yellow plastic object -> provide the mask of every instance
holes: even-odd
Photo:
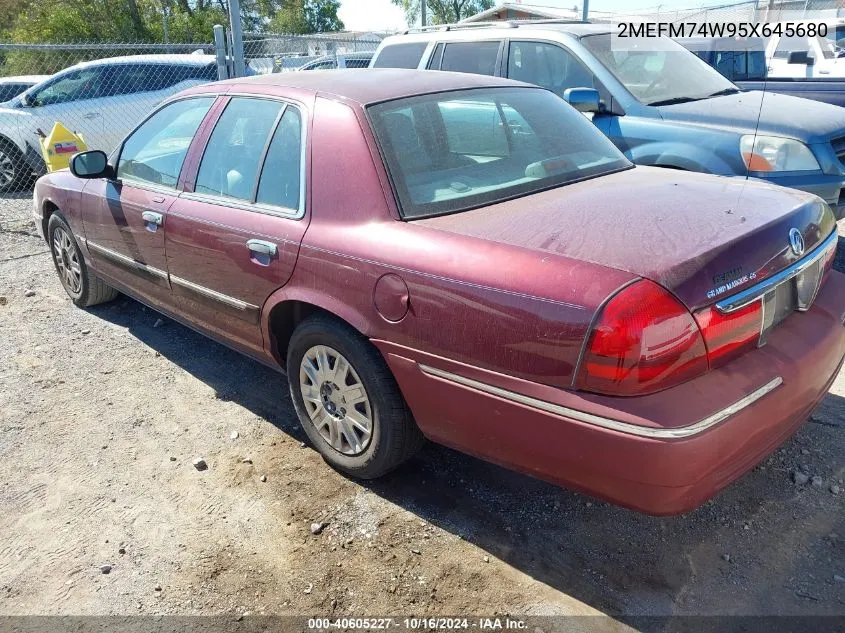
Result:
[[[41,150],[48,172],[51,172],[68,167],[71,158],[75,153],[86,151],[87,147],[81,135],[71,132],[62,123],[57,121],[48,135],[40,139]]]

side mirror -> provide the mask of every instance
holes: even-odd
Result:
[[[34,107],[35,101],[33,97],[26,91],[21,97],[21,103],[26,107]]]
[[[590,88],[572,88],[564,90],[563,99],[580,112],[585,113],[598,113],[600,110],[600,96],[597,90]]]
[[[93,150],[75,154],[70,161],[70,170],[73,175],[79,178],[88,179],[111,177],[112,170],[108,163],[107,155],[103,151],[97,150]]]
[[[792,51],[788,54],[787,63],[791,65],[800,65],[813,66],[815,62],[814,58],[810,56],[807,51]]]

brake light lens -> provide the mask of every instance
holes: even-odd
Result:
[[[760,339],[763,317],[763,307],[762,298],[749,305],[728,314],[721,314],[714,305],[703,309],[695,313],[695,319],[703,335],[707,351],[709,364],[711,369],[724,365],[728,361],[757,346]]]
[[[612,395],[630,396],[651,393],[665,389],[702,374],[708,370],[706,348],[700,331],[691,313],[670,293],[654,282],[641,280],[623,289],[606,304],[591,334],[583,356],[576,385],[581,389]]]

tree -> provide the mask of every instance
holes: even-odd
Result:
[[[339,0],[288,0],[270,21],[269,30],[280,33],[289,33],[300,34],[329,32],[343,30],[344,25],[337,15],[340,4]]]
[[[454,23],[488,9],[494,7],[494,0],[391,0],[395,4],[403,8],[409,25],[416,23],[420,16],[421,2],[425,1],[430,16],[430,21],[435,24],[443,24]]]
[[[339,0],[308,0],[305,4],[305,10],[306,22],[311,32],[315,33],[341,31],[346,27],[337,14],[340,4]]]

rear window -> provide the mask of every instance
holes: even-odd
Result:
[[[417,68],[424,52],[426,47],[425,41],[418,43],[410,43],[386,45],[382,49],[373,63],[373,67],[380,68],[402,68],[413,69]]]
[[[630,167],[630,161],[582,115],[547,90],[524,88],[468,90],[408,98],[370,106],[368,113],[383,153],[404,217],[413,218],[455,212],[493,203]]]
[[[500,46],[500,42],[496,41],[476,42],[450,43],[445,45],[440,69],[444,71],[462,72],[486,75],[495,75]]]

